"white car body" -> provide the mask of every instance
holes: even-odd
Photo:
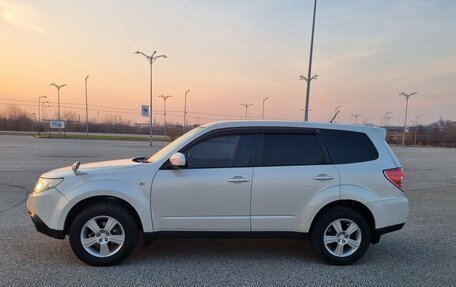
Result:
[[[32,216],[38,216],[48,229],[47,234],[62,239],[68,232],[68,217],[82,201],[93,198],[112,197],[127,203],[136,213],[145,234],[180,231],[207,232],[219,231],[234,232],[285,232],[308,233],[317,214],[326,206],[339,202],[349,202],[364,206],[371,213],[373,221],[372,229],[378,232],[378,238],[383,233],[398,229],[406,222],[408,214],[408,202],[402,191],[388,181],[381,171],[400,167],[399,161],[384,140],[386,130],[358,125],[346,125],[325,123],[262,121],[239,121],[208,124],[197,128],[160,151],[151,158],[151,162],[137,162],[130,159],[83,164],[77,169],[85,174],[77,176],[69,166],[42,174],[42,178],[64,178],[62,182],[55,187],[39,193],[31,193],[27,201],[27,207]],[[281,166],[199,169],[160,169],[171,156],[196,139],[212,131],[229,128],[239,128],[243,127],[276,127],[326,129],[350,131],[365,133],[377,149],[379,156],[374,161],[345,164],[290,166]],[[320,181],[319,176],[328,177]],[[373,239],[374,244],[379,239]]]

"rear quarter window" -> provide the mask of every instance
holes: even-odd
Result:
[[[378,151],[368,136],[364,133],[351,131],[322,129],[320,132],[323,136],[325,140],[334,163],[335,164],[343,164],[369,161],[377,159],[379,156]]]

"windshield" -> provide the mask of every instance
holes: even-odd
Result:
[[[171,151],[191,137],[205,128],[204,126],[200,126],[196,128],[195,128],[181,136],[172,142],[170,143],[154,154],[146,158],[145,162],[155,162]]]

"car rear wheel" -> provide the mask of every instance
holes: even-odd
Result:
[[[347,265],[357,261],[364,255],[368,248],[370,240],[370,230],[368,224],[361,214],[352,209],[344,207],[337,207],[327,211],[317,218],[311,230],[310,239],[311,245],[315,253],[325,261],[330,264],[335,265]]]
[[[72,223],[69,234],[71,247],[78,258],[88,264],[96,266],[106,266],[115,264],[126,258],[136,245],[138,231],[136,222],[127,209],[120,205],[109,203],[102,203],[88,207],[78,214]]]

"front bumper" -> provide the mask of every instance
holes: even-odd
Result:
[[[65,237],[65,232],[62,230],[57,230],[49,228],[41,219],[40,217],[30,211],[28,211],[31,217],[33,223],[34,223],[37,230],[38,231],[44,234],[57,239],[64,239]]]
[[[39,193],[30,193],[27,200],[27,208],[30,215],[37,228],[37,230],[43,233],[56,238],[62,237],[60,234],[56,237],[51,234],[56,234],[64,230],[65,216],[66,215],[65,210],[67,207],[69,201],[57,189],[53,188]]]

